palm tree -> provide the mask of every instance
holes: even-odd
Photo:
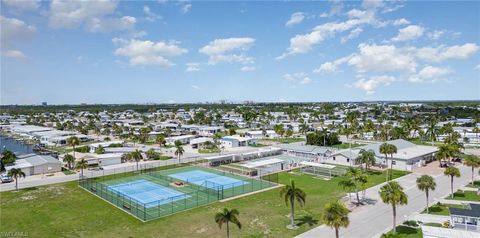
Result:
[[[455,167],[449,166],[451,167],[447,167],[444,172],[444,175],[449,176],[450,176],[451,180],[451,196],[453,199],[453,187],[454,177],[460,177],[461,175],[459,169]]]
[[[162,135],[157,135],[155,141],[158,145],[159,143],[159,147],[161,147],[165,142],[165,137]]]
[[[394,181],[389,181],[386,185],[382,186],[379,192],[381,198],[384,203],[389,204],[392,206],[393,214],[393,232],[396,233],[396,210],[398,205],[406,205],[408,202],[408,197],[403,190],[403,189],[398,183]]]
[[[472,186],[474,183],[474,169],[480,167],[480,158],[474,155],[464,155],[464,164],[470,167],[471,167],[472,174],[471,177],[472,181],[471,182]]]
[[[223,212],[220,212],[216,213],[215,217],[215,221],[219,226],[220,230],[225,222],[227,229],[227,238],[229,238],[229,224],[230,222],[236,225],[240,230],[242,226],[237,216],[239,215],[239,213],[237,209],[228,210],[227,208],[224,208]]]
[[[339,229],[340,227],[344,227],[346,228],[349,224],[348,212],[350,214],[350,210],[345,207],[344,204],[339,202],[340,201],[334,201],[336,202],[331,202],[326,204],[324,208],[324,213],[322,217],[323,222],[328,226],[334,228],[335,230],[336,238],[340,237],[339,236]]]
[[[359,154],[359,155],[356,160],[358,162],[361,164],[365,164],[365,170],[368,171],[369,165],[374,165],[376,161],[375,158],[375,152],[374,154],[373,150],[364,150],[362,149]]]
[[[11,151],[6,149],[1,153],[0,164],[0,171],[4,171],[5,169],[5,165],[8,164],[15,162],[16,158],[17,158],[15,154]]]
[[[87,168],[88,166],[88,164],[86,160],[85,159],[81,159],[80,161],[76,163],[76,169],[81,169],[81,178],[83,178],[83,170]]]
[[[143,159],[143,155],[141,153],[137,148],[135,151],[130,152],[128,157],[126,157],[130,160],[134,160],[136,163],[136,169],[138,172],[138,162]]]
[[[26,175],[25,174],[20,168],[13,168],[9,170],[7,175],[14,178],[15,182],[15,187],[18,192],[18,179],[23,177],[24,179]]]
[[[176,146],[176,149],[175,154],[178,158],[178,162],[180,165],[180,160],[182,155],[183,155],[185,151],[183,147],[181,146]]]
[[[346,174],[347,179],[344,180],[339,182],[339,185],[343,187],[348,189],[352,189],[353,188],[356,194],[357,201],[357,205],[360,205],[359,191],[362,186],[362,185],[367,183],[367,176],[360,169],[352,167],[348,167]]]
[[[381,144],[379,149],[381,153],[385,155],[387,169],[386,174],[387,178],[386,179],[387,182],[389,179],[388,162],[388,155],[391,155],[393,161],[393,154],[397,153],[397,147],[394,145],[386,143],[382,143],[384,144]],[[393,168],[393,164],[391,161],[391,169]]]
[[[71,154],[66,154],[64,157],[63,161],[66,162],[69,169],[72,169],[72,164],[74,163],[75,159]]]
[[[80,142],[79,138],[75,136],[72,136],[67,139],[67,145],[72,146],[73,148],[73,157],[75,157],[75,146],[79,145],[80,143]]]
[[[295,180],[290,180],[290,184],[288,184],[281,189],[280,194],[281,197],[284,197],[286,205],[290,204],[291,208],[291,212],[290,217],[291,222],[289,226],[286,228],[293,229],[297,227],[294,223],[295,209],[295,200],[299,203],[300,207],[304,205],[306,201],[306,193],[302,190],[301,189],[296,187],[294,181]]]
[[[428,175],[422,175],[421,177],[417,178],[416,182],[417,186],[418,189],[425,192],[426,196],[426,205],[427,215],[429,212],[429,190],[434,191],[436,187],[436,183],[433,177],[432,177]]]
[[[437,125],[438,121],[436,117],[431,117],[428,121],[426,132],[426,135],[430,137],[431,141],[433,147],[434,143],[435,140],[436,142],[436,138],[439,132],[439,130],[437,127]]]

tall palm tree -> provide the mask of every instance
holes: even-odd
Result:
[[[157,135],[155,141],[158,145],[159,143],[159,147],[161,147],[165,142],[165,137],[162,135]]]
[[[15,162],[16,158],[17,158],[15,154],[11,151],[6,149],[2,151],[0,161],[0,171],[4,171],[5,169],[5,165],[8,164]]]
[[[7,175],[14,178],[15,182],[15,187],[18,192],[18,179],[23,177],[24,179],[26,175],[25,174],[20,168],[13,168],[8,171]]]
[[[386,175],[386,181],[388,181],[390,177],[389,178],[388,163],[388,155],[391,155],[393,160],[393,154],[397,153],[397,147],[394,145],[386,143],[382,143],[384,144],[381,144],[379,149],[381,153],[385,155],[386,164],[387,168]],[[391,160],[391,169],[393,168],[393,164]]]
[[[295,209],[295,201],[297,201],[301,207],[302,206],[304,205],[306,201],[306,193],[301,189],[296,187],[294,181],[295,180],[290,180],[290,184],[288,184],[281,189],[280,192],[280,197],[284,197],[286,205],[290,204],[291,208],[291,212],[290,217],[291,222],[289,226],[286,228],[293,229],[297,227],[294,223]]]
[[[389,181],[386,185],[382,186],[379,192],[381,198],[384,203],[389,204],[392,206],[393,214],[393,230],[395,234],[396,232],[396,212],[397,206],[402,205],[406,205],[408,202],[408,197],[403,190],[403,186],[402,188],[397,182],[393,181]]]
[[[454,177],[459,177],[461,176],[460,171],[458,168],[451,166],[449,167],[447,167],[444,172],[444,175],[449,176],[450,176],[451,180],[451,196],[453,199],[453,187]]]
[[[215,221],[219,226],[220,230],[225,222],[227,230],[227,238],[229,238],[230,237],[229,232],[229,224],[230,222],[236,225],[240,230],[242,226],[237,216],[239,215],[239,213],[237,209],[228,210],[227,208],[224,208],[224,210],[215,214]]]
[[[67,139],[67,145],[72,146],[73,148],[73,155],[75,158],[75,147],[79,145],[80,143],[80,142],[79,138],[75,136],[72,136]]]
[[[357,205],[360,205],[360,201],[359,192],[362,187],[362,184],[366,184],[367,182],[367,177],[365,173],[363,173],[360,169],[352,167],[348,167],[347,171],[345,175],[348,178],[344,180],[339,182],[339,185],[345,188],[349,188],[349,189],[353,188],[356,195],[357,201]]]
[[[128,157],[126,157],[130,160],[132,160],[136,162],[136,169],[138,172],[138,162],[143,159],[143,154],[142,156],[141,150],[140,152],[137,148],[135,151],[130,152]]]
[[[331,202],[326,204],[324,208],[324,213],[322,217],[323,222],[328,226],[334,228],[335,232],[336,238],[339,238],[339,228],[342,227],[348,227],[349,223],[349,220],[348,215],[350,212],[350,210],[346,208],[344,204],[338,201],[334,201],[336,202]]]
[[[178,157],[178,161],[179,165],[181,161],[181,155],[182,157],[185,151],[183,147],[181,146],[176,146],[176,151],[173,153]]]
[[[426,196],[426,208],[428,214],[429,212],[429,190],[434,191],[436,187],[436,183],[434,178],[432,176],[426,175],[422,175],[422,176],[417,178],[416,182],[417,186],[418,189],[425,192]]]
[[[439,132],[439,130],[437,126],[438,120],[434,115],[433,117],[429,118],[427,125],[426,134],[431,140],[432,146],[434,145],[434,141],[436,141],[436,138]]]
[[[81,159],[80,161],[76,163],[76,169],[81,169],[81,178],[83,178],[83,170],[87,168],[88,166],[88,164],[86,160],[85,159]]]
[[[371,150],[364,150],[362,149],[359,154],[359,155],[356,160],[358,162],[362,164],[365,164],[365,171],[368,171],[368,169],[370,165],[374,165],[376,161],[375,158],[375,153]]]
[[[471,182],[472,186],[474,183],[474,169],[480,167],[480,158],[474,155],[464,155],[464,164],[470,167],[472,172],[471,177],[472,181]]]
[[[75,159],[71,154],[66,154],[63,159],[64,162],[66,162],[69,169],[72,169],[72,164],[74,163]]]

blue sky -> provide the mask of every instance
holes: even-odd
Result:
[[[426,1],[416,2],[394,1],[256,2],[141,1],[54,1],[50,2],[1,0],[1,104],[38,104],[45,101],[51,104],[202,102],[224,100],[238,102],[246,100],[275,102],[292,101],[428,100],[463,99],[480,99],[480,2],[442,2]]]

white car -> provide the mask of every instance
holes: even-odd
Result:
[[[2,183],[6,183],[13,182],[13,181],[12,177],[9,176],[5,174],[1,174],[3,175],[0,175],[0,180]]]

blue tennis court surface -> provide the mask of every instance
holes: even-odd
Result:
[[[250,183],[248,182],[237,179],[212,173],[207,172],[200,170],[193,170],[191,171],[183,172],[167,175],[170,177],[198,185],[217,190],[222,189],[227,189],[248,184]]]
[[[108,186],[109,191],[110,190],[128,197],[133,200],[144,205],[147,207],[151,207],[168,203],[178,200],[190,197],[190,196],[183,193],[160,185],[143,179],[139,179],[131,182]]]

